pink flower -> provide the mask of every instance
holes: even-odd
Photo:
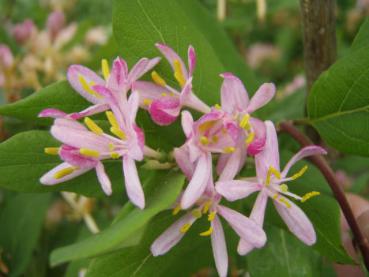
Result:
[[[67,115],[68,118],[77,119],[105,111],[110,108],[108,102],[105,97],[95,90],[96,87],[104,87],[111,91],[116,99],[121,102],[126,102],[127,94],[133,83],[151,69],[159,62],[160,58],[149,59],[145,58],[140,59],[133,67],[129,73],[126,61],[117,56],[113,64],[110,72],[107,60],[102,60],[102,71],[104,79],[91,70],[81,65],[73,65],[69,67],[67,75],[68,80],[71,85],[80,95],[93,104],[93,105],[80,112]],[[56,112],[53,114],[50,109],[42,111],[39,115],[41,117],[52,117],[57,118],[61,116],[61,112],[55,109],[51,109]]]
[[[65,16],[63,12],[61,11],[55,11],[51,13],[50,13],[47,19],[46,27],[49,32],[52,39],[54,39],[57,35],[63,28],[65,24]]]
[[[32,34],[36,31],[36,27],[31,19],[27,19],[20,23],[16,24],[13,28],[12,30],[12,34],[14,38],[17,42],[22,44],[27,42],[32,36]]]
[[[0,70],[7,69],[8,69],[13,66],[14,60],[13,54],[8,46],[4,44],[0,44]]]
[[[216,190],[229,201],[233,201],[246,197],[255,192],[260,191],[250,217],[261,226],[263,225],[266,204],[268,197],[272,198],[277,211],[288,226],[289,230],[301,240],[308,245],[314,244],[316,240],[316,235],[313,226],[308,218],[300,208],[285,196],[288,196],[303,202],[320,193],[316,192],[310,192],[302,197],[292,193],[288,189],[286,182],[294,180],[300,177],[307,169],[307,167],[302,168],[300,171],[290,177],[286,176],[293,165],[300,160],[311,155],[326,154],[326,152],[323,148],[316,146],[309,146],[302,149],[292,157],[280,173],[278,144],[276,131],[271,121],[266,121],[266,136],[267,140],[263,151],[255,156],[256,169],[257,177],[243,180],[219,181],[216,185]],[[241,254],[246,254],[254,248],[251,244],[241,239],[237,250]]]
[[[266,235],[260,226],[245,216],[231,209],[219,204],[221,197],[214,190],[214,185],[211,177],[209,181],[208,188],[202,196],[196,203],[197,207],[186,213],[174,223],[163,233],[155,240],[151,246],[151,251],[154,256],[162,255],[166,253],[182,239],[185,234],[196,220],[207,214],[207,219],[210,223],[209,229],[201,233],[200,236],[210,236],[216,268],[220,276],[227,276],[228,266],[228,257],[226,243],[222,225],[218,215],[224,218],[232,228],[243,241],[247,241],[251,245],[258,248],[264,246],[266,239]],[[174,216],[178,213],[180,209],[176,207],[173,212]]]
[[[211,112],[204,115],[198,120],[194,122],[191,114],[187,111],[182,112],[182,126],[187,139],[186,143],[182,147],[175,149],[175,157],[178,164],[189,178],[190,182],[182,197],[181,204],[182,208],[186,209],[195,203],[205,190],[212,171],[212,158],[211,153],[230,153],[234,152],[239,130],[236,124],[225,112],[212,108]],[[193,174],[189,171],[189,167],[193,168]]]
[[[107,112],[107,116],[111,125],[110,132],[116,136],[105,134],[102,129],[87,116],[84,120],[87,128],[82,124],[74,120],[61,118],[56,119],[51,129],[51,133],[55,138],[63,143],[62,147],[58,148],[45,148],[46,153],[54,154],[58,154],[64,162],[41,177],[41,183],[47,185],[52,185],[69,180],[86,172],[94,168],[102,188],[106,194],[110,195],[112,191],[110,181],[104,170],[101,160],[122,158],[126,189],[129,198],[135,205],[143,209],[145,205],[144,195],[134,162],[142,160],[146,149],[144,145],[144,135],[142,131],[135,123],[135,119],[138,107],[138,95],[134,92],[128,100],[127,109],[124,114],[118,113]]]
[[[196,62],[196,57],[194,48],[189,45],[188,52],[188,70],[184,62],[175,51],[166,45],[157,43],[156,46],[169,62],[174,72],[174,76],[180,87],[180,91],[168,85],[162,77],[157,72],[153,71],[152,76],[154,83],[142,81],[136,82],[133,87],[133,91],[138,91],[141,97],[140,106],[148,110],[154,122],[160,125],[168,125],[174,122],[178,117],[182,107],[186,106],[198,111],[205,113],[209,112],[210,108],[195,95],[192,90],[192,77]]]

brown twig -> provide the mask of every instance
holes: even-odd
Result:
[[[364,236],[355,218],[351,208],[346,198],[343,190],[339,184],[337,180],[333,171],[327,161],[321,156],[313,156],[309,158],[314,165],[319,169],[324,176],[330,187],[332,191],[334,196],[337,200],[346,219],[352,231],[355,240],[362,254],[363,259],[367,270],[369,271],[369,242]],[[289,134],[290,135],[303,146],[307,146],[312,145],[311,141],[301,132],[290,123],[288,122],[284,122],[279,125],[280,130]]]

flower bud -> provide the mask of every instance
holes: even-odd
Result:
[[[21,23],[16,24],[13,28],[12,33],[12,34],[14,38],[17,42],[22,44],[28,41],[31,37],[35,29],[35,26],[32,20],[28,19],[27,19]]]
[[[7,46],[4,44],[0,44],[0,68],[4,68],[6,69],[10,68],[13,64],[14,59],[11,51],[8,46]]]
[[[54,11],[48,16],[47,23],[47,29],[49,30],[51,38],[54,39],[61,29],[64,27],[65,23],[65,17],[63,12],[61,11]]]

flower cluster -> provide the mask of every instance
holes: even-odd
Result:
[[[220,216],[225,220],[240,238],[238,249],[239,255],[245,255],[253,249],[263,247],[267,239],[263,227],[264,215],[268,198],[271,198],[277,211],[285,222],[291,232],[309,246],[316,242],[316,234],[310,221],[300,208],[288,198],[303,202],[320,193],[314,191],[301,196],[290,192],[286,183],[300,177],[307,170],[306,166],[293,175],[288,175],[291,168],[296,162],[308,156],[320,154],[325,154],[325,150],[317,146],[304,147],[280,170],[278,143],[275,127],[271,121],[263,121],[253,116],[254,112],[269,102],[275,94],[275,86],[270,83],[262,84],[251,99],[241,81],[231,73],[224,73],[220,75],[223,79],[221,90],[221,104],[210,107],[200,100],[193,91],[192,81],[196,63],[196,55],[193,46],[188,47],[188,60],[187,64],[168,45],[156,44],[157,48],[170,64],[177,86],[171,86],[153,69],[161,58],[142,58],[129,70],[125,61],[119,57],[115,59],[110,69],[107,59],[102,61],[102,77],[82,65],[72,65],[68,71],[68,81],[75,90],[92,104],[88,109],[69,114],[57,109],[51,108],[42,111],[39,116],[56,118],[50,132],[63,145],[58,148],[45,148],[46,153],[59,155],[64,162],[41,177],[41,184],[52,185],[67,181],[94,168],[103,191],[110,196],[112,192],[111,183],[104,169],[102,161],[109,159],[122,159],[126,190],[130,201],[141,209],[145,208],[145,199],[135,164],[146,156],[159,160],[162,155],[145,144],[144,131],[134,122],[139,107],[148,111],[153,121],[159,125],[170,125],[181,115],[182,128],[187,140],[183,145],[172,151],[177,165],[188,179],[188,184],[173,208],[174,217],[184,209],[183,215],[152,243],[151,250],[154,256],[165,254],[180,240],[196,221],[206,215],[210,226],[199,236],[210,236],[216,267],[220,276],[226,276],[228,268],[228,260],[226,243]],[[222,203],[223,199],[233,201],[245,198],[255,192],[259,193],[249,217],[227,207]],[[254,157],[256,172],[256,176],[252,178],[239,178],[239,173],[244,167],[247,156]],[[104,131],[90,116],[104,111],[110,124],[110,134]],[[196,121],[190,112],[183,108],[187,108],[203,113]],[[139,80],[143,75],[150,71],[152,81]],[[77,120],[83,120],[83,124]]]

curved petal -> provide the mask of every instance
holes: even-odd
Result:
[[[246,109],[248,105],[249,101],[248,94],[242,82],[237,77],[230,73],[224,73],[219,76],[224,78],[221,89],[221,101],[222,109],[228,113],[232,113],[236,111],[242,111]]]
[[[127,156],[123,156],[123,168],[125,181],[125,185],[128,197],[132,203],[142,209],[145,207],[145,199],[144,194],[138,175],[136,166],[134,160]]]
[[[226,162],[218,180],[221,181],[229,180],[233,180],[235,176],[239,173],[240,166],[242,162],[242,157],[241,153],[242,149],[238,148],[236,148],[236,150],[232,153],[230,155]]]
[[[220,204],[217,208],[219,213],[230,225],[235,232],[243,239],[251,243],[256,247],[261,247],[265,245],[266,241],[266,237],[265,233],[261,227],[252,220],[241,214],[233,210],[221,205]]]
[[[38,117],[42,117],[59,118],[65,118],[67,115],[68,114],[58,109],[50,108],[49,108],[42,110],[38,115]]]
[[[182,239],[185,234],[184,232],[180,232],[181,227],[186,224],[188,224],[188,223],[192,225],[196,218],[193,217],[191,213],[188,213],[182,217],[174,223],[156,239],[153,243],[150,248],[153,255],[153,256],[157,256],[162,255],[166,253]]]
[[[316,234],[313,226],[311,222],[306,215],[297,205],[290,201],[286,198],[283,199],[289,204],[288,207],[286,205],[275,200],[274,203],[278,213],[279,213],[282,218],[291,232],[303,242],[308,245],[313,245],[316,241]]]
[[[158,43],[154,44],[157,48],[168,61],[170,64],[173,70],[175,70],[174,63],[174,61],[178,60],[181,66],[181,69],[184,75],[185,79],[188,79],[189,75],[188,74],[187,69],[181,57],[171,48],[164,44]]]
[[[218,181],[216,184],[216,191],[224,197],[229,201],[233,201],[241,199],[246,197],[255,192],[260,190],[261,188],[259,184],[255,182],[251,182],[240,180],[231,180],[227,181]]]
[[[112,67],[111,73],[108,82],[108,87],[113,90],[120,91],[124,85],[127,80],[128,74],[128,68],[126,63],[122,58],[118,57],[114,60]]]
[[[61,183],[72,179],[83,174],[93,168],[93,167],[80,168],[65,176],[61,178],[56,179],[55,176],[56,173],[67,168],[69,168],[74,167],[68,163],[64,162],[52,169],[41,177],[40,179],[40,183],[44,185],[53,185]]]
[[[95,104],[100,103],[104,101],[103,98],[98,98],[84,89],[84,88],[80,81],[80,76],[82,76],[88,85],[92,86],[93,85],[99,85],[103,86],[105,85],[105,81],[94,72],[88,68],[80,65],[71,65],[68,69],[67,74],[67,78],[72,87],[83,97],[89,101]]]
[[[169,125],[175,121],[179,115],[181,107],[178,98],[170,96],[166,96],[160,98],[153,101],[149,107],[149,112],[152,119],[156,124],[163,126]]]
[[[189,76],[192,76],[196,65],[196,55],[194,47],[191,44],[188,49],[188,62],[189,72]]]
[[[308,146],[301,149],[301,150],[292,157],[286,165],[282,172],[282,178],[284,178],[288,173],[291,167],[300,160],[310,156],[317,155],[323,155],[327,153],[326,150],[321,147],[317,146]]]
[[[181,121],[182,127],[186,137],[188,138],[192,135],[193,131],[193,127],[194,121],[192,116],[190,112],[186,111],[183,111],[182,114]]]
[[[107,104],[98,104],[91,106],[79,112],[70,114],[70,118],[74,119],[75,120],[88,116],[103,112],[109,109],[109,105]]]
[[[258,119],[254,118],[250,118],[250,123],[255,134],[254,140],[248,145],[247,150],[247,154],[251,155],[252,156],[256,155],[261,152],[264,148],[266,143],[266,127],[264,122]]]
[[[152,59],[144,58],[140,59],[133,67],[130,71],[128,75],[128,80],[129,86],[131,86],[133,82],[134,82],[140,78],[146,73],[154,67],[160,60],[161,59],[157,57]]]
[[[182,171],[184,173],[188,180],[191,180],[195,168],[193,163],[189,162],[189,154],[186,145],[183,146],[178,148],[175,148],[174,151],[174,156],[177,164]]]
[[[207,182],[211,173],[211,154],[204,154],[200,156],[198,161],[193,175],[191,180],[183,194],[181,201],[181,208],[186,209],[193,205],[202,195],[207,186]]]
[[[220,277],[225,277],[227,276],[228,266],[228,257],[226,243],[223,228],[219,219],[216,215],[214,219],[211,223],[213,230],[211,237],[211,241],[215,263],[218,273]]]
[[[98,162],[95,168],[96,169],[96,173],[99,181],[103,190],[106,195],[111,195],[112,193],[112,189],[111,182],[108,176],[105,171],[103,164],[100,162]]]
[[[250,101],[249,105],[246,110],[249,113],[251,113],[265,105],[274,97],[276,90],[275,85],[272,83],[263,83],[253,96]]]

